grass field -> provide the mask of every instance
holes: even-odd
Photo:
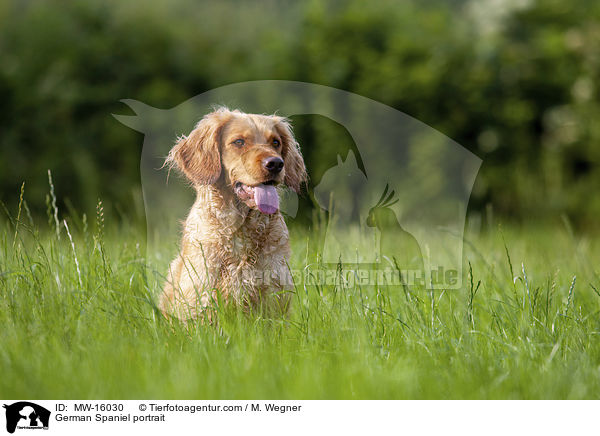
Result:
[[[258,319],[236,314],[223,314],[218,326],[169,324],[155,311],[155,300],[165,271],[154,271],[146,264],[143,232],[135,225],[105,221],[101,216],[86,221],[73,216],[63,221],[51,210],[49,224],[33,225],[23,207],[0,225],[0,396],[4,398],[77,398],[81,399],[188,398],[238,399],[249,398],[296,399],[441,399],[598,398],[600,394],[600,279],[596,271],[600,262],[600,248],[596,239],[572,234],[568,225],[516,227],[496,226],[484,233],[470,232],[466,235],[464,289],[444,292],[398,287],[348,287],[341,284],[319,287],[298,285],[290,320]],[[292,228],[291,233],[294,252],[303,252],[308,231]],[[296,255],[294,268],[305,268]]]

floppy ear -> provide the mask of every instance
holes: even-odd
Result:
[[[221,130],[231,116],[231,112],[225,109],[219,109],[203,117],[188,136],[181,137],[169,153],[165,164],[171,166],[175,165],[192,183],[200,185],[211,184],[217,181],[221,173],[220,145],[219,147]]]
[[[296,192],[300,192],[302,183],[307,182],[308,178],[304,162],[300,150],[299,145],[295,139],[289,121],[282,117],[276,117],[277,121],[276,127],[282,139],[282,154],[284,161],[285,174],[284,183]]]

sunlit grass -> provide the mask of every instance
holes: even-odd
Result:
[[[495,227],[491,232],[467,235],[463,289],[433,292],[409,287],[346,286],[342,281],[324,287],[297,285],[290,319],[266,319],[234,313],[222,313],[217,325],[169,323],[159,315],[155,303],[165,273],[148,267],[142,231],[128,223],[105,222],[101,205],[94,219],[73,216],[55,219],[55,207],[49,198],[49,223],[34,225],[24,206],[4,221],[0,230],[0,393],[3,398],[531,398],[597,398],[600,393],[600,303],[598,269],[600,250],[594,239],[573,235],[566,226]],[[305,268],[307,229],[291,228],[294,269]]]

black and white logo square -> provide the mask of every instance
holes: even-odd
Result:
[[[6,430],[10,433],[14,433],[16,429],[48,429],[51,412],[43,407],[31,402],[22,401],[7,405],[2,405],[6,410]]]

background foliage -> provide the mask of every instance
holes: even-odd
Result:
[[[311,82],[351,91],[390,105],[436,128],[484,159],[470,206],[473,213],[490,212],[520,220],[565,215],[577,224],[592,226],[600,210],[600,198],[592,195],[600,181],[598,166],[600,158],[600,97],[598,86],[600,71],[600,3],[583,0],[513,0],[401,2],[299,2],[265,1],[253,4],[231,1],[202,4],[184,0],[137,3],[112,0],[79,1],[0,1],[0,199],[11,207],[18,201],[19,186],[26,181],[26,196],[34,212],[42,211],[47,189],[47,168],[52,169],[58,193],[77,208],[93,210],[99,196],[113,210],[128,216],[133,210],[132,196],[139,199],[139,160],[143,137],[118,122],[110,114],[129,112],[118,100],[129,97],[160,108],[169,108],[207,90],[234,82],[264,79],[281,79]],[[308,117],[295,123],[310,168],[318,168],[321,157],[318,144],[331,144],[342,133],[335,124]]]

